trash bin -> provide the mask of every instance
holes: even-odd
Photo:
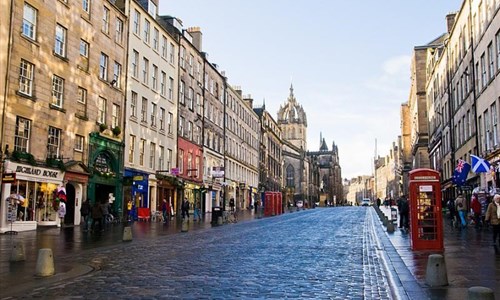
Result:
[[[211,224],[213,225],[217,225],[217,223],[218,217],[222,217],[223,215],[222,208],[217,206],[212,208],[212,213]]]
[[[391,219],[392,223],[397,223],[397,210],[396,208],[392,208],[391,206]]]

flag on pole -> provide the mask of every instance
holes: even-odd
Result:
[[[491,165],[490,164],[487,160],[474,155],[471,155],[471,163],[473,172],[478,173],[482,173],[489,172],[490,170]]]
[[[461,159],[460,159],[453,173],[452,181],[458,186],[460,186],[464,185],[467,179],[468,174],[472,166],[465,161]]]

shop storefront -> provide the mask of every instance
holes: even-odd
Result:
[[[205,201],[204,202],[204,212],[211,212],[213,207],[217,207],[222,206],[222,185],[215,181],[214,182],[210,182],[206,184],[205,185],[206,191],[205,189],[204,197]]]
[[[124,193],[125,203],[128,203],[129,200],[132,200],[133,206],[137,207],[146,208],[150,207],[149,198],[149,181],[148,179],[150,174],[131,169],[125,169],[124,176],[126,179],[127,183],[131,183],[124,188]]]
[[[15,173],[15,182],[3,184],[2,193],[2,201],[0,219],[0,232],[13,231],[21,231],[34,230],[39,226],[54,226],[59,224],[59,218],[57,212],[60,200],[57,195],[57,191],[60,191],[64,186],[64,172],[58,169],[39,167],[9,161],[5,161],[5,172]]]
[[[246,184],[244,183],[240,183],[238,184],[237,197],[237,207],[240,209],[244,209],[248,207],[248,189]]]
[[[170,207],[172,208],[170,213],[175,212],[176,194],[175,192],[176,188],[174,184],[175,177],[163,176],[159,176],[157,179],[157,193],[156,210],[161,211],[162,200],[164,199],[168,202]]]
[[[123,158],[123,150],[124,144],[120,141],[102,136],[98,133],[94,132],[90,134],[89,149],[89,168],[91,175],[88,182],[87,197],[92,205],[97,201],[104,203],[109,202],[111,205],[111,212],[118,215],[123,214],[123,178],[122,174]]]
[[[87,198],[87,186],[90,173],[87,167],[81,162],[73,161],[65,164],[66,168],[64,179],[67,197],[66,208],[66,214],[64,220],[64,224],[71,224],[76,225],[80,224],[81,219],[80,210],[83,200]]]
[[[227,185],[226,184],[225,202],[222,204],[226,206],[225,210],[229,208],[229,202],[231,199],[235,199],[235,202],[238,196],[238,192],[237,183],[229,179],[226,179]]]
[[[191,210],[195,207],[195,203],[200,203],[201,199],[201,189],[200,191],[201,186],[197,184],[190,183],[186,183],[184,186],[184,198],[185,198],[189,201]]]

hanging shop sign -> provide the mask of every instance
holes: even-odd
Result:
[[[220,178],[224,177],[225,172],[225,168],[220,166],[218,167],[214,167],[216,166],[212,167],[212,176],[215,178]]]
[[[2,183],[14,183],[16,179],[16,173],[6,173],[2,174]]]

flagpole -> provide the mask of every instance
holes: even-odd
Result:
[[[374,199],[371,200],[374,200],[378,198],[377,189],[377,181],[376,170],[377,152],[377,138],[375,138],[375,147],[374,152],[373,167],[374,185]]]

